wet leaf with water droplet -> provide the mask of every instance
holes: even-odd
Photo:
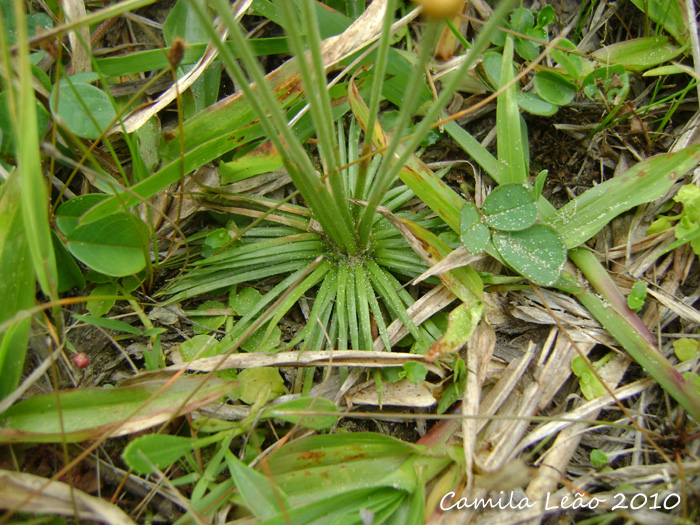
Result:
[[[511,232],[502,232],[498,231],[493,233],[493,243],[505,262],[524,277],[541,286],[551,286],[558,280],[567,257],[567,251],[560,235],[550,225],[536,224],[524,230]]]
[[[474,254],[482,252],[484,250],[489,239],[490,233],[488,227],[481,222],[481,217],[475,205],[468,202],[462,209],[460,217],[460,238],[465,247]]]
[[[537,209],[532,191],[519,184],[507,184],[495,188],[485,200],[482,209],[487,224],[492,228],[504,231],[517,231],[527,229],[537,221]]]

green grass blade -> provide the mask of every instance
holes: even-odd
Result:
[[[552,225],[564,239],[567,248],[572,248],[580,245],[595,235],[616,216],[634,207],[659,198],[671,188],[675,181],[700,162],[700,144],[686,148],[678,152],[657,155],[635,165],[624,173],[592,188],[573,200],[557,211],[543,216],[542,220]]]
[[[569,251],[571,260],[575,263],[602,297],[587,291],[576,292],[576,297],[641,367],[697,421],[700,421],[700,393],[695,386],[684,379],[659,350],[653,342],[653,338],[636,314],[629,309],[611,278],[592,252],[586,249],[580,248]]]
[[[312,118],[320,146],[321,158],[332,192],[332,196],[335,203],[336,219],[344,222],[348,231],[353,230],[343,177],[338,170],[340,165],[331,102],[327,85],[325,69],[321,52],[321,38],[312,0],[303,0],[300,4],[301,25],[296,20],[296,10],[294,3],[285,1],[281,2],[287,23],[285,28],[297,59],[305,90],[305,97],[309,102]],[[308,55],[304,48],[300,29],[306,33],[309,51]],[[309,54],[311,59],[309,64],[306,59]]]
[[[373,340],[371,328],[371,323],[369,301],[369,295],[373,293],[372,289],[368,285],[364,272],[364,268],[360,265],[354,265],[355,294],[357,313],[357,318],[359,326],[359,332],[360,346],[353,346],[354,349],[365,349],[369,350],[373,348]]]
[[[0,265],[0,296],[2,300],[0,307],[0,324],[12,318],[20,311],[30,309],[34,303],[35,283],[33,269],[29,263],[30,255],[20,209],[20,183],[18,175],[15,171],[1,189],[0,202]],[[22,373],[29,336],[31,318],[25,318],[12,326],[0,335],[0,400],[6,397],[18,386]]]
[[[514,76],[513,65],[513,39],[508,36],[504,47],[500,77],[500,87],[509,86],[498,96],[497,107],[497,139],[499,170],[499,184],[527,182],[528,172],[525,160],[525,152],[523,142],[523,135],[521,127],[521,118],[516,98],[517,89],[513,81]]]
[[[33,86],[33,78],[30,67],[27,26],[23,2],[14,0],[17,36],[17,59],[15,72],[17,77],[17,84],[10,82],[9,91],[14,94],[15,107],[10,108],[13,125],[17,138],[17,161],[23,190],[21,193],[22,213],[27,241],[37,278],[44,293],[56,300],[58,276],[49,225],[48,208],[48,193],[43,175],[39,150],[36,105]],[[4,50],[3,55],[7,56],[6,39],[2,38]]]

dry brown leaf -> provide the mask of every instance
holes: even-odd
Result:
[[[117,525],[130,525],[135,523],[122,510],[102,499],[87,494],[62,482],[54,481],[50,482],[46,479],[32,474],[0,470],[0,508],[8,510],[32,513],[53,514],[72,516],[77,512],[78,516],[81,520],[97,521]]]
[[[90,56],[90,48],[91,40],[89,28],[86,26],[74,31],[69,32],[69,39],[71,50],[71,74],[74,74],[93,71]],[[86,16],[85,0],[62,0],[62,9],[68,21],[78,20]]]

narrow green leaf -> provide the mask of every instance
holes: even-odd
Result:
[[[0,189],[0,264],[0,324],[4,323],[21,311],[30,309],[34,305],[35,287],[34,272],[20,208],[20,175],[14,172]],[[16,323],[8,330],[0,334],[0,401],[18,386],[22,373],[29,336],[31,321],[30,317]]]
[[[152,434],[139,437],[129,443],[122,453],[122,457],[129,467],[139,474],[150,474],[154,472],[154,467],[161,470],[166,468],[194,449],[195,439],[171,435]]]
[[[523,276],[539,285],[550,286],[557,282],[567,258],[567,252],[561,237],[551,226],[540,224],[535,224],[527,229],[519,231],[507,232],[495,231],[492,236],[494,245],[506,263]]]
[[[21,179],[20,202],[26,238],[37,279],[44,293],[53,299],[57,299],[58,275],[49,226],[48,207],[49,197],[46,180],[43,174],[39,144],[40,132],[38,126],[37,103],[34,92],[29,54],[27,20],[23,3],[17,1],[13,3],[17,41],[14,66],[15,70],[4,72],[10,77],[2,84],[11,92],[15,107],[9,107],[12,126],[16,133],[17,164]],[[9,53],[7,40],[2,37],[2,52],[7,57]],[[11,64],[5,64],[9,69]]]
[[[328,415],[315,415],[313,411],[324,412],[338,412],[338,408],[331,400],[324,398],[303,397],[298,399],[293,400],[265,409],[260,417],[265,418],[276,418],[294,424],[298,423],[303,427],[315,430],[326,430],[332,427],[338,420],[338,416]],[[307,414],[293,414],[288,412],[310,412]]]
[[[167,379],[152,380],[132,386],[113,388],[84,388],[36,396],[15,404],[0,416],[0,443],[34,442],[45,443],[78,442],[98,438],[106,433],[112,436],[121,436],[157,425],[217,400],[231,390],[234,385],[212,377],[182,377],[172,383]],[[60,411],[57,405],[60,401]]]
[[[583,65],[581,57],[576,54],[567,52],[563,50],[554,48],[551,52],[552,58],[563,67],[572,78],[576,80],[580,79]],[[559,42],[558,47],[577,52],[577,49],[576,45],[566,38],[562,38]]]
[[[700,145],[693,145],[678,152],[657,155],[635,165],[624,173],[592,188],[570,202],[559,210],[541,218],[552,225],[564,239],[567,248],[572,248],[580,245],[592,237],[615,217],[638,205],[655,200],[668,191],[676,180],[700,162]]]
[[[684,49],[673,44],[667,36],[653,36],[634,39],[629,39],[601,48],[590,55],[606,64],[619,65],[632,70],[644,70],[664,63],[674,59],[683,53]]]
[[[686,44],[689,38],[688,31],[688,27],[684,19],[684,15],[681,10],[681,4],[673,0],[632,0],[632,3],[636,6],[646,15],[654,21],[659,24],[681,44]]]
[[[225,455],[227,465],[231,476],[247,508],[257,517],[263,519],[271,517],[283,511],[288,511],[290,505],[286,494],[267,477],[244,464],[233,455],[230,450],[226,450]]]
[[[499,88],[509,85],[498,97],[497,108],[497,137],[498,157],[500,169],[500,183],[525,183],[528,177],[528,173],[525,162],[525,152],[523,144],[521,125],[521,120],[516,97],[517,90],[516,85],[512,82],[514,77],[513,64],[513,39],[508,35],[504,48],[499,81]]]
[[[143,331],[136,327],[117,319],[111,319],[90,315],[85,315],[73,314],[73,317],[80,321],[97,326],[134,335],[142,335]]]

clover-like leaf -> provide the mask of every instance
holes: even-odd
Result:
[[[495,188],[485,200],[482,209],[485,215],[485,221],[491,228],[503,231],[517,231],[527,229],[537,221],[537,209],[532,192],[527,188],[519,184],[507,184]]]
[[[474,254],[482,252],[485,248],[490,236],[489,228],[481,222],[481,217],[475,205],[468,202],[462,209],[460,219],[460,238],[465,247]]]
[[[552,227],[542,224],[536,224],[526,229],[519,231],[497,231],[492,234],[493,243],[505,262],[524,277],[541,286],[550,286],[557,282],[567,258],[567,251],[561,237]]]

